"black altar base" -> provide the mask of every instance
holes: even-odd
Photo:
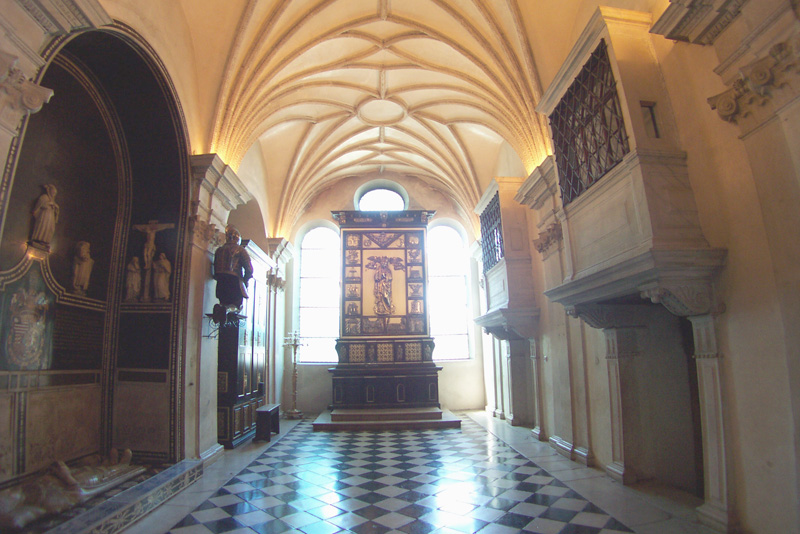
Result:
[[[333,382],[333,398],[331,409],[355,409],[396,408],[405,407],[410,408],[439,407],[438,374],[442,367],[431,364],[389,364],[385,365],[377,364],[365,366],[340,366],[330,369]]]

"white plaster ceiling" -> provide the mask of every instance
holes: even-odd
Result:
[[[543,134],[544,120],[533,111],[541,93],[528,39],[517,2],[527,0],[262,0],[250,2],[243,12],[218,99],[212,150],[223,153],[235,168],[254,144],[260,148],[267,174],[270,209],[275,215],[273,230],[278,234],[290,227],[313,197],[345,177],[389,173],[415,177],[444,192],[469,213],[491,178],[504,140],[512,147],[529,172],[547,153]]]

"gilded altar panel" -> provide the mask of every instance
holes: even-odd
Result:
[[[390,230],[367,228],[343,229],[343,268],[342,337],[369,337],[415,335],[428,335],[428,319],[424,303],[426,274],[425,253],[425,230],[418,228],[403,228]]]

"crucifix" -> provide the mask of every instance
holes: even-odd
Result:
[[[143,286],[142,302],[149,302],[151,299],[151,286],[153,257],[156,251],[155,240],[155,236],[157,232],[167,229],[175,228],[175,224],[169,223],[159,223],[155,220],[151,220],[146,224],[140,224],[132,225],[132,229],[145,233],[145,241],[143,251],[143,257],[145,274],[145,278]]]

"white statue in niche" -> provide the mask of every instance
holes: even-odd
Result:
[[[142,281],[141,274],[141,269],[138,257],[134,256],[126,267],[125,298],[125,302],[134,302],[138,300],[141,293],[141,285]]]
[[[31,242],[49,245],[55,232],[55,226],[58,220],[59,212],[59,207],[54,200],[57,193],[56,185],[50,184],[43,185],[45,192],[37,200],[32,213],[34,220],[34,224],[30,240]]]
[[[154,282],[155,300],[166,300],[170,299],[169,282],[172,270],[171,264],[164,253],[160,253],[158,259],[153,262],[154,276]]]
[[[73,258],[73,269],[72,292],[79,295],[86,295],[94,262],[90,255],[90,243],[85,241],[78,241],[75,246],[75,250]]]

